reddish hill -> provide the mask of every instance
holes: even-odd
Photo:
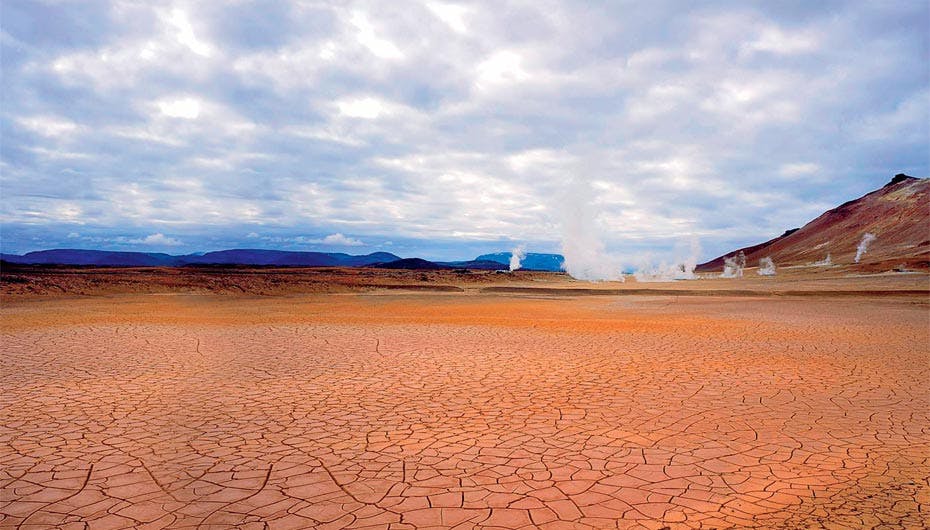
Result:
[[[756,266],[761,258],[771,257],[778,266],[811,264],[823,260],[829,254],[834,265],[855,266],[863,270],[885,270],[902,265],[909,268],[930,269],[930,179],[920,179],[899,174],[882,188],[828,211],[802,227],[766,242],[734,251],[697,266],[699,273],[723,270],[724,258],[745,252],[748,266]],[[867,232],[876,236],[857,265],[854,261],[858,246]]]

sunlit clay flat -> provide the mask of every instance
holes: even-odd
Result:
[[[930,510],[928,312],[925,274],[782,282],[708,280],[650,285],[658,294],[623,294],[637,284],[581,284],[561,276],[526,273],[537,281],[459,285],[461,292],[370,291],[266,298],[205,293],[164,296],[126,293],[94,298],[9,298],[3,308],[2,411],[3,525],[12,528],[652,528],[827,528],[922,527]],[[561,289],[590,286],[617,291],[601,297]],[[756,289],[755,294],[713,292],[733,285]],[[799,286],[808,290],[796,295],[774,293]],[[496,285],[516,292],[488,293]]]

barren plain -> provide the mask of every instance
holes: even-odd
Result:
[[[127,271],[8,273],[3,285],[0,373],[0,526],[7,528],[670,528],[926,528],[930,512],[930,283],[926,274],[779,273],[778,278],[711,279],[664,284],[583,284],[555,274],[527,273],[514,275],[394,272],[216,272]]]

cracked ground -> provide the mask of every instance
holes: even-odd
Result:
[[[898,298],[584,297],[555,299],[461,294],[371,294],[257,298],[222,296],[126,296],[13,302],[3,305],[0,407],[0,526],[7,528],[508,528],[926,528],[930,510],[929,325],[927,298]]]

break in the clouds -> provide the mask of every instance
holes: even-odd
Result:
[[[704,2],[700,3],[476,2],[47,2],[9,0],[2,3],[2,211],[2,250],[18,252],[58,246],[189,251],[234,247],[376,250],[441,257],[468,257],[475,251],[504,250],[519,242],[530,251],[557,250],[566,187],[577,178],[588,182],[610,252],[632,257],[697,236],[708,256],[735,244],[759,241],[803,223],[825,209],[877,187],[896,172],[927,176],[930,94],[927,2]]]

